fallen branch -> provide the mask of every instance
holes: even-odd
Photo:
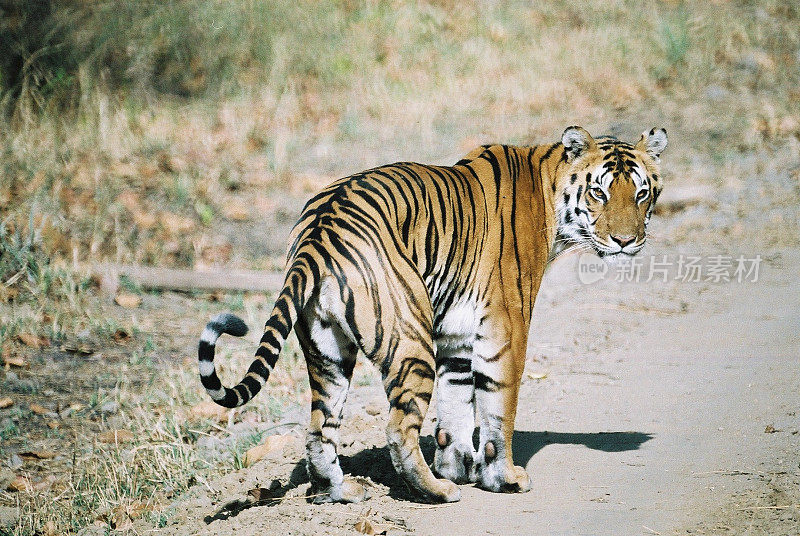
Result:
[[[139,265],[95,264],[83,269],[101,280],[103,285],[115,286],[120,276],[125,276],[144,288],[153,289],[186,290],[204,290],[273,292],[282,288],[284,281],[283,273],[260,271],[219,269],[212,271],[196,271],[192,270],[143,266]]]

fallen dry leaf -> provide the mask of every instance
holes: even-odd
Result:
[[[190,411],[191,416],[197,418],[204,418],[214,420],[218,422],[227,422],[230,409],[221,406],[212,401],[204,401],[192,407]]]
[[[14,300],[18,295],[18,290],[14,287],[8,287],[5,285],[0,285],[0,303],[6,303]]]
[[[224,264],[230,259],[233,249],[231,243],[223,243],[215,245],[210,245],[203,247],[200,252],[201,259],[207,263],[212,265],[217,264]]]
[[[48,347],[50,343],[49,339],[43,336],[38,336],[28,333],[19,333],[16,338],[23,344],[30,347],[37,349],[44,347]]]
[[[127,506],[127,510],[128,516],[132,519],[137,519],[150,509],[147,504],[137,501]]]
[[[548,376],[548,372],[543,372],[537,373],[529,372],[527,375],[530,379],[541,380],[547,377]]]
[[[117,329],[112,335],[112,339],[116,342],[120,343],[125,342],[131,340],[131,336],[128,332],[123,329]]]
[[[356,531],[362,534],[375,535],[376,533],[372,523],[366,519],[361,519],[356,523],[354,527]]]
[[[43,526],[43,532],[44,536],[56,536],[59,532],[54,521],[50,520]]]
[[[60,424],[56,421],[51,421],[53,420],[49,421],[45,424],[51,429],[55,429],[59,428]]]
[[[248,495],[256,502],[272,499],[273,495],[268,488],[253,488],[248,491]]]
[[[11,366],[21,368],[27,367],[27,364],[23,357],[18,355],[10,355],[10,352],[9,355],[3,355],[3,360],[6,367],[10,367]]]
[[[125,511],[124,507],[120,506],[113,511],[110,521],[111,527],[117,530],[125,530],[129,528],[133,525],[132,521]]]
[[[120,505],[113,510],[110,517],[110,522],[113,528],[117,530],[121,530],[132,527],[132,521],[141,517],[148,509],[146,504],[137,501],[130,504]]]
[[[159,214],[159,221],[164,229],[174,234],[184,234],[195,229],[197,225],[195,221],[190,218],[181,216],[170,212],[163,212]]]
[[[65,352],[82,355],[90,355],[94,353],[94,350],[87,345],[83,344],[73,343],[67,343],[61,346],[61,350]]]
[[[244,465],[249,466],[269,455],[273,453],[281,452],[284,447],[291,444],[296,440],[295,436],[287,433],[282,435],[272,435],[265,438],[262,443],[249,449],[245,454]]]
[[[46,451],[40,451],[30,451],[20,452],[19,455],[22,458],[26,460],[40,460],[51,459],[56,456],[56,452]]]
[[[134,437],[133,433],[127,430],[111,430],[97,434],[97,440],[103,443],[121,443],[133,441]]]
[[[115,298],[115,302],[119,305],[125,308],[136,308],[140,305],[142,300],[141,296],[132,293],[124,292],[119,292]]]
[[[239,201],[233,201],[225,204],[222,208],[223,213],[226,218],[233,221],[246,221],[250,219],[249,205]]]
[[[14,400],[9,397],[2,397],[4,398],[0,398],[0,409],[5,409],[14,405]]]
[[[7,490],[14,492],[27,491],[32,489],[32,485],[29,479],[23,476],[17,476],[7,485]]]
[[[48,415],[54,413],[49,409],[36,403],[31,403],[29,407],[32,412],[38,415]]]
[[[137,227],[147,230],[152,229],[156,225],[158,221],[156,216],[148,212],[137,210],[132,212],[133,219]]]
[[[269,488],[265,488],[261,487],[248,490],[248,494],[252,501],[256,503],[260,503],[279,502],[283,496],[281,493],[281,485],[279,481],[273,480]]]

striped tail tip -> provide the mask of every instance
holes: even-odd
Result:
[[[234,391],[226,389],[221,383],[216,373],[214,363],[215,345],[221,334],[227,334],[239,337],[244,336],[248,331],[248,327],[242,319],[230,313],[222,313],[213,318],[206,326],[200,338],[198,350],[200,380],[213,400],[226,407],[235,407],[239,402]]]
[[[240,337],[246,335],[248,331],[248,327],[243,320],[235,315],[228,313],[221,313],[212,319],[207,325],[201,336],[201,340],[213,345],[222,333]]]

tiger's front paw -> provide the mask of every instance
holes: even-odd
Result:
[[[509,466],[492,463],[484,465],[478,469],[477,485],[481,488],[490,491],[508,493],[523,493],[529,491],[531,487],[530,478],[525,468],[518,466]]]
[[[484,451],[483,459],[479,461],[476,468],[477,474],[477,486],[488,491],[510,493],[521,493],[529,491],[531,487],[530,478],[524,467],[516,466],[505,456],[495,456],[495,447],[493,443],[487,442]]]
[[[458,484],[462,484],[476,481],[477,475],[474,462],[475,456],[471,445],[462,445],[450,440],[450,435],[446,432],[442,430],[437,432],[437,446],[434,457],[433,469],[436,474],[444,478],[452,481]]]

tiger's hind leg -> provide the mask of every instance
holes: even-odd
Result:
[[[314,503],[337,502],[359,502],[365,498],[365,489],[353,479],[345,478],[339,463],[337,451],[342,413],[356,360],[357,348],[336,324],[324,321],[315,313],[300,318],[296,327],[296,332],[307,362],[312,397],[310,422],[306,446],[307,454],[307,469],[311,483],[310,496]]]
[[[382,371],[384,376],[384,385],[390,403],[389,422],[387,428],[387,439],[393,464],[408,485],[425,500],[433,502],[454,502],[460,500],[460,491],[454,483],[446,479],[437,479],[424,460],[419,444],[420,430],[432,395],[435,376],[434,361],[430,345],[418,343],[411,340],[400,340],[387,359],[389,366]]]
[[[472,439],[475,426],[474,387],[472,368],[472,345],[448,341],[437,341],[437,424],[435,436],[437,446],[434,459],[434,470],[440,476],[458,483],[475,482],[477,477],[474,462],[476,458]]]

